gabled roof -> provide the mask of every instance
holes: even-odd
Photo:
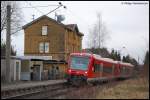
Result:
[[[49,20],[61,25],[64,27],[66,26],[61,23],[59,23],[55,20],[45,15],[42,16],[28,23],[22,27],[24,29],[28,27],[38,21],[44,18],[47,18]]]
[[[78,24],[66,24],[68,25],[64,25],[67,27],[78,32],[79,32],[77,25]]]
[[[60,25],[66,29],[68,29],[72,31],[77,31],[77,34],[81,36],[85,36],[80,32],[79,31],[77,25],[78,24],[71,24],[65,25],[62,23],[60,23],[53,19],[45,15],[42,16],[28,23],[21,28],[25,29],[36,22],[44,18],[46,18],[51,21],[52,21],[57,24]],[[69,26],[72,25],[71,27]],[[74,27],[74,25],[75,25],[75,26]],[[73,27],[72,28],[72,26],[73,26]]]
[[[76,33],[82,36],[84,35],[80,32],[79,31],[77,24],[68,24],[64,26],[67,26],[65,27],[72,29],[72,30],[78,32]]]

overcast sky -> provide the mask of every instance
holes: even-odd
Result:
[[[79,29],[84,35],[82,43],[82,47],[84,48],[88,48],[87,42],[89,38],[88,36],[89,32],[89,28],[91,28],[95,22],[96,20],[96,13],[99,12],[102,14],[102,21],[106,24],[107,30],[108,28],[110,38],[106,41],[105,47],[106,47],[110,50],[113,48],[117,50],[121,50],[122,55],[125,55],[129,53],[131,56],[137,59],[139,55],[140,61],[141,63],[143,59],[145,52],[148,48],[149,42],[149,2],[147,1],[105,1],[73,1],[61,1],[63,5],[67,6],[67,9],[59,8],[59,9],[55,11],[59,14],[61,14],[65,15],[65,20],[61,23],[68,24],[77,24]],[[32,17],[33,13],[35,15],[35,19],[48,12],[56,8],[58,6],[51,6],[47,7],[37,7],[37,9],[33,8],[24,8],[22,9],[23,19],[23,25],[24,25],[29,22],[32,21]],[[20,32],[17,36],[13,36],[12,39],[13,44],[17,50],[17,55],[24,55],[24,33],[25,32],[21,31]],[[54,5],[58,5],[58,1],[32,1],[25,2],[27,1],[21,1],[20,3],[20,7],[31,7],[29,3],[33,6],[41,6]],[[48,15],[48,16],[52,18],[54,18],[54,12]],[[123,45],[126,48],[122,49]]]

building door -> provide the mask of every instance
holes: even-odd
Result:
[[[33,65],[33,80],[40,80],[40,65]]]
[[[16,74],[15,78],[16,76],[16,81],[20,80],[19,79],[19,62],[16,62]]]

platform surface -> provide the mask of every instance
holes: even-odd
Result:
[[[33,87],[38,86],[47,85],[51,85],[61,83],[63,83],[67,81],[64,79],[62,80],[50,80],[36,81],[24,81],[14,82],[7,84],[1,84],[1,91],[11,90],[25,88]]]

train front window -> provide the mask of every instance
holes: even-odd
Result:
[[[71,65],[70,65],[72,69],[74,69],[87,70],[88,69],[89,59],[88,57],[82,57],[76,56],[72,56],[71,59]]]

